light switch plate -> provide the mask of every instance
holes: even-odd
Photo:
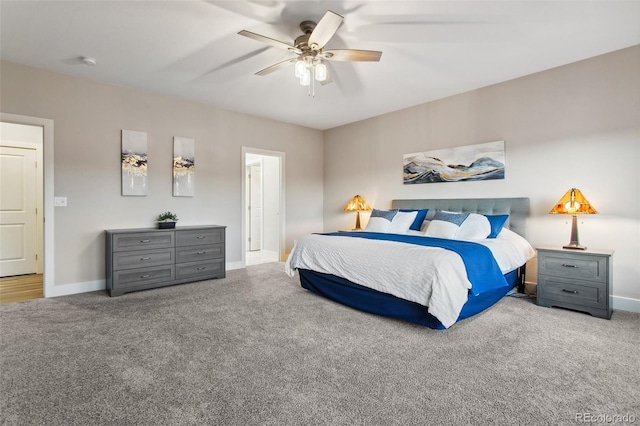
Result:
[[[66,207],[67,205],[67,197],[54,197],[54,206],[59,207]]]

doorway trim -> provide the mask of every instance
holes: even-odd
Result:
[[[246,155],[251,154],[275,157],[279,158],[279,181],[280,201],[278,219],[278,260],[281,261],[283,254],[283,249],[285,245],[285,166],[285,154],[284,152],[241,146],[241,162],[242,178],[241,189],[242,193],[241,226],[241,238],[242,242],[241,249],[241,263],[243,268],[246,267],[246,251],[247,247],[246,243],[247,239],[246,230],[247,219],[246,214],[247,209],[246,198]]]
[[[54,121],[49,119],[4,113],[0,112],[0,121],[10,123],[43,127],[43,184],[43,222],[43,237],[44,241],[43,256],[43,293],[45,298],[54,296],[55,274],[54,251],[55,247],[54,242],[54,227],[55,223],[54,216]]]

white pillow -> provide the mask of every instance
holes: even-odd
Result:
[[[470,213],[468,217],[466,218],[457,231],[455,238],[459,240],[479,240],[486,239],[491,232],[491,226],[487,217],[483,215],[474,213]]]
[[[381,210],[373,209],[369,221],[366,226],[365,231],[372,232],[387,232],[391,226],[392,221],[397,214],[399,210]]]
[[[390,233],[402,234],[406,234],[415,220],[418,213],[417,211],[409,212],[399,212],[394,216],[389,228],[387,232]]]
[[[528,260],[535,257],[536,253],[530,243],[523,237],[507,228],[503,228],[498,235],[496,239],[508,241],[517,246],[520,251],[525,254],[526,260]]]
[[[426,236],[431,237],[449,239],[456,239],[456,234],[459,228],[469,215],[469,213],[454,213],[443,211],[437,211],[430,223],[425,234]]]

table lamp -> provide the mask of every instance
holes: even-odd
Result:
[[[356,224],[354,230],[362,230],[360,223],[360,219],[359,212],[362,211],[369,211],[373,209],[360,195],[356,195],[350,200],[344,208],[344,211],[357,211],[356,220]]]
[[[577,218],[577,214],[597,214],[597,211],[593,208],[589,202],[578,189],[572,188],[565,193],[564,195],[549,212],[551,214],[571,214],[572,218],[571,239],[568,245],[562,247],[566,249],[586,250],[585,246],[580,245],[578,235]]]

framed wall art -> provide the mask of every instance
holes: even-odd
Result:
[[[173,172],[173,196],[180,197],[192,197],[194,194],[195,178],[194,174],[195,170],[195,143],[194,139],[179,137],[174,137]]]
[[[492,142],[409,154],[405,154],[403,158],[403,184],[416,184],[442,182],[477,181],[481,180],[504,179],[505,173],[505,161],[504,141]]]
[[[147,135],[145,132],[126,130],[122,130],[121,153],[122,196],[147,196]]]

